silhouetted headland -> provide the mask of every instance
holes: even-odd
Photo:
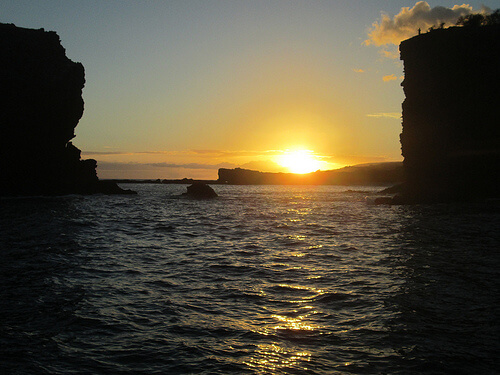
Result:
[[[84,68],[82,64],[74,62],[67,58],[56,32],[21,28],[11,24],[0,24],[0,195],[49,195],[106,193],[107,194],[129,194],[134,192],[121,189],[116,183],[99,181],[96,172],[97,163],[94,159],[80,160],[80,150],[69,141],[75,137],[74,130],[83,114],[84,106],[82,91],[85,83]]]
[[[453,27],[446,29],[436,29],[404,41],[400,45],[401,58],[404,63],[404,80],[402,84],[406,98],[403,103],[403,129],[400,135],[406,182],[399,190],[398,203],[408,203],[479,200],[487,198],[499,197],[498,178],[500,171],[500,120],[498,106],[500,99],[500,24],[482,26],[472,17],[472,23],[462,19],[463,27]]]
[[[210,199],[215,198],[218,196],[216,192],[208,185],[204,183],[198,182],[196,182],[191,185],[187,187],[187,191],[182,195],[189,197],[189,198],[200,199]]]
[[[322,171],[318,171],[305,174],[262,172],[238,168],[232,169],[227,169],[221,168],[218,172],[219,177],[218,182],[222,183],[238,185],[371,185],[378,186],[395,184],[403,182],[403,170],[401,162],[388,162],[386,163],[363,164],[341,168],[336,170]]]

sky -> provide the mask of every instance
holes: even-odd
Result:
[[[356,164],[402,160],[400,145],[403,66],[397,48],[399,42],[442,22],[452,25],[460,15],[498,8],[497,0],[471,1],[465,4],[452,1],[346,0],[332,1],[310,0],[182,0],[178,1],[80,0],[41,1],[3,0],[0,4],[0,21],[23,27],[57,31],[69,59],[82,63],[85,68],[86,82],[83,92],[85,111],[75,131],[73,142],[82,152],[82,157],[97,159],[99,178],[217,179],[217,168],[245,168],[266,171],[307,171],[297,168],[302,156],[313,169],[329,170]]]

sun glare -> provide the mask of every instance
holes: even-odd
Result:
[[[311,150],[296,150],[292,151],[285,151],[284,154],[278,157],[277,163],[286,168],[292,173],[302,174],[311,172],[316,171],[321,168],[322,162],[316,158]]]

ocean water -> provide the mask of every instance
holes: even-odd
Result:
[[[500,208],[498,203],[454,205],[378,206],[370,204],[378,189],[371,187],[293,186],[214,186],[220,198],[199,202],[178,196],[187,188],[183,185],[122,185],[138,191],[138,196],[82,196],[0,199],[0,374],[431,374],[494,374],[499,372]]]

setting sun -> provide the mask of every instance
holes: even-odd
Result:
[[[318,160],[311,150],[296,150],[292,151],[287,151],[282,155],[277,158],[277,163],[286,168],[292,173],[296,173],[301,174],[308,173],[316,171],[320,168],[323,163],[322,161]]]

